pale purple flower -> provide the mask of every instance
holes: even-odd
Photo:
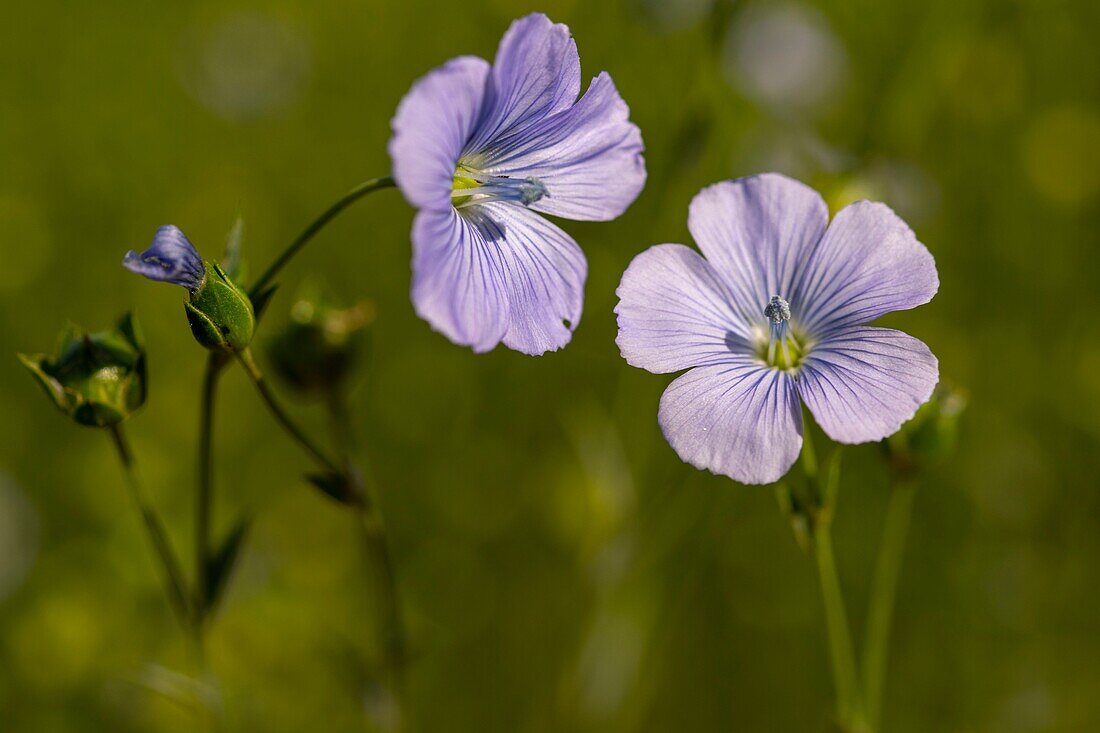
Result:
[[[629,111],[606,72],[597,75],[581,98],[579,56],[568,28],[536,13],[515,21],[501,40],[494,64],[473,56],[457,57],[419,79],[402,101],[392,122],[393,134],[389,146],[394,176],[406,199],[419,209],[412,228],[413,264],[412,299],[418,314],[452,341],[484,353],[502,342],[511,349],[534,355],[565,346],[580,319],[588,264],[574,240],[540,213],[576,220],[610,220],[622,213],[639,194],[646,180],[640,132],[629,120]]]
[[[671,383],[661,398],[658,419],[666,439],[684,461],[745,483],[766,483],[780,479],[796,460],[802,446],[802,402],[828,436],[841,443],[875,442],[893,433],[929,398],[938,379],[938,361],[923,342],[896,330],[864,325],[884,314],[928,303],[939,287],[935,261],[907,225],[884,204],[861,201],[840,210],[830,224],[826,204],[813,189],[776,173],[718,183],[701,191],[690,204],[688,227],[704,256],[681,244],[660,244],[635,257],[618,287],[618,346],[628,363],[658,374],[689,370]]]
[[[152,280],[166,282],[182,286],[191,291],[196,290],[205,279],[205,267],[201,257],[181,230],[171,225],[165,225],[158,229],[149,248],[139,254],[131,249],[125,256],[122,264],[126,269]]]

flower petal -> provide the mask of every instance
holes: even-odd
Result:
[[[489,351],[503,338],[508,326],[508,308],[506,286],[496,244],[487,240],[471,221],[449,208],[443,211],[421,210],[415,218],[412,232],[413,254],[412,300],[417,313],[456,344],[470,346],[477,352]]]
[[[391,123],[393,134],[389,142],[394,177],[409,203],[418,208],[450,209],[453,183],[457,162],[479,119],[489,72],[489,64],[484,60],[470,55],[453,59],[420,78],[403,98]]]
[[[534,13],[513,22],[501,40],[492,69],[491,82],[475,133],[467,142],[465,153],[479,153],[503,138],[521,135],[531,126],[556,112],[567,109],[576,101],[580,88],[580,62],[575,43],[567,26],[553,23],[544,14]]]
[[[692,367],[737,361],[751,352],[749,326],[733,307],[729,288],[710,264],[691,248],[678,244],[656,245],[636,256],[628,267],[616,292],[620,299],[615,309],[619,328],[617,342],[623,357],[629,364],[657,373],[673,372]]]
[[[859,200],[838,212],[821,241],[811,254],[796,286],[796,295],[802,303],[801,324],[808,333],[822,336],[834,329],[863,324],[892,311],[909,309],[930,301],[938,289],[939,282],[934,259],[925,246],[918,241],[910,228],[885,204]]]
[[[512,138],[498,144],[484,157],[486,169],[491,173],[518,178],[537,178],[547,189],[548,195],[531,205],[533,209],[569,219],[606,221],[618,217],[636,199],[645,184],[646,174],[640,129],[629,120],[629,110],[608,74],[604,72],[595,78],[583,97],[572,107],[531,126],[522,138]]]
[[[828,209],[818,193],[802,183],[778,174],[769,173],[731,181],[720,182],[702,190],[692,201],[689,211],[688,227],[704,255],[730,284],[738,307],[748,323],[765,323],[763,312],[773,294],[786,298],[796,313],[799,305],[793,285],[806,253],[819,241],[828,224]]]
[[[587,264],[583,253],[574,240],[557,226],[519,205],[499,202],[469,208],[469,215],[482,224],[477,228],[485,236],[490,236],[500,259],[509,306],[509,325],[502,341],[510,348],[533,356],[561,348],[570,341],[582,313]]]
[[[750,484],[771,483],[782,477],[798,457],[802,443],[802,425],[800,407],[792,378],[786,373],[759,365],[746,358],[737,364],[713,365],[693,369],[672,382],[661,398],[658,419],[667,440],[681,458],[694,466]]]
[[[802,366],[797,382],[799,393],[821,427],[828,436],[841,443],[858,443],[881,440],[897,431],[931,395],[938,380],[938,362],[927,346],[919,340],[897,330],[871,327],[853,327],[834,331],[823,341],[813,346]]]
[[[205,266],[201,257],[181,230],[171,224],[158,228],[150,247],[140,254],[131,249],[124,257],[123,265],[126,269],[152,280],[180,285],[190,290],[198,288],[205,276]]]

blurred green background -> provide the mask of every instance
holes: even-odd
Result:
[[[285,321],[295,287],[308,277],[345,301],[374,300],[373,354],[355,378],[354,425],[378,485],[415,652],[409,693],[422,731],[827,731],[832,697],[813,562],[797,548],[770,488],[742,487],[682,465],[658,432],[655,406],[668,379],[627,367],[615,348],[614,289],[630,258],[654,242],[687,241],[686,208],[695,191],[719,179],[778,169],[820,188],[834,207],[864,196],[891,203],[935,254],[943,286],[932,304],[888,320],[925,340],[939,356],[943,377],[970,390],[957,453],[921,486],[903,570],[885,705],[884,731],[1100,731],[1100,328],[1098,201],[1100,197],[1100,5],[1090,0],[747,2],[656,0],[530,2],[40,2],[8,5],[0,32],[0,564],[0,729],[14,731],[194,730],[194,719],[164,694],[188,662],[106,436],[68,423],[43,397],[12,352],[49,350],[67,318],[97,330],[133,307],[149,341],[151,396],[128,426],[148,488],[184,558],[191,557],[198,391],[205,356],[186,331],[179,290],[149,284],[118,266],[124,250],[146,246],[158,224],[177,223],[208,256],[217,256],[238,212],[245,218],[245,251],[256,272],[317,213],[359,180],[388,173],[389,117],[413,80],[448,58],[466,52],[491,58],[510,19],[537,8],[573,29],[586,78],[610,70],[644,135],[650,183],[632,209],[612,224],[563,224],[588,253],[585,317],[565,351],[533,359],[501,349],[481,357],[447,342],[416,317],[408,300],[411,210],[394,190],[376,194],[341,216],[286,272],[260,341]],[[352,519],[298,480],[309,464],[273,425],[238,369],[225,378],[217,436],[217,533],[248,511],[257,523],[210,640],[210,665],[223,691],[230,730],[384,730],[389,712],[373,691],[372,598]],[[887,480],[875,445],[848,450],[835,537],[857,640],[884,509]],[[301,403],[293,410],[308,426],[324,430],[324,411]]]

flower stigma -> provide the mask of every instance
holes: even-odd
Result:
[[[759,356],[769,365],[785,371],[793,370],[800,365],[803,349],[791,331],[790,324],[792,314],[789,302],[779,295],[773,295],[763,311],[763,315],[769,320],[769,334],[767,340],[760,343]]]

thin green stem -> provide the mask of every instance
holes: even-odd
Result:
[[[890,633],[899,575],[916,489],[915,481],[907,477],[895,477],[891,490],[883,532],[878,553],[868,611],[868,620],[862,665],[867,719],[871,726],[877,727],[880,721]]]
[[[824,477],[819,474],[819,466],[810,429],[808,423],[803,438],[803,448],[800,456],[803,468],[814,496],[815,509],[810,520],[810,530],[824,610],[829,658],[837,699],[837,722],[846,731],[865,731],[853,642],[833,549],[831,529],[838,494],[840,470],[840,446],[834,448],[826,465]]]
[[[249,290],[250,297],[255,297],[269,284],[283,267],[330,221],[351,204],[374,191],[396,186],[393,177],[386,176],[367,180],[359,184],[337,201],[305,228],[262,274]]]
[[[402,618],[400,598],[387,535],[376,494],[368,478],[355,471],[352,460],[353,438],[346,397],[339,388],[335,386],[326,391],[325,400],[330,417],[334,443],[349,475],[359,480],[365,501],[355,505],[358,525],[363,537],[366,554],[377,589],[376,597],[379,603],[378,643],[383,655],[383,664],[390,677],[389,681],[402,712],[402,729],[410,728],[405,671],[409,656],[406,630]]]
[[[238,360],[241,364],[274,418],[287,433],[296,442],[323,468],[334,473],[343,475],[343,471],[338,464],[328,457],[304,431],[296,425],[277,400],[267,383],[262,372],[256,363],[249,348],[237,353]]]
[[[804,472],[812,484],[817,482],[818,467],[815,448],[809,425],[804,426],[803,445],[800,454],[800,458]]]
[[[339,386],[332,385],[325,388],[324,397],[326,407],[329,414],[333,444],[336,448],[342,463],[350,466],[352,446],[354,441],[350,415],[345,394]]]
[[[859,691],[851,636],[849,631],[848,620],[833,552],[831,532],[828,522],[817,523],[814,529],[814,549],[824,608],[830,660],[836,690],[838,722],[848,730],[860,730],[857,722],[860,716]]]
[[[181,626],[190,641],[195,639],[195,626],[190,604],[186,581],[165,530],[156,512],[146,501],[136,471],[133,455],[121,427],[117,425],[108,428],[124,471],[130,495],[142,519],[156,556],[162,567],[168,601]]]
[[[399,730],[412,730],[415,726],[412,717],[412,708],[409,702],[406,672],[409,655],[407,636],[403,620],[397,582],[384,524],[375,499],[371,497],[366,505],[357,511],[367,557],[375,583],[379,620],[378,627],[378,641],[382,656],[383,666],[389,677],[388,682],[400,711]]]
[[[228,360],[226,355],[212,352],[208,358],[204,378],[201,401],[198,485],[195,526],[195,553],[197,588],[198,595],[196,605],[199,623],[204,623],[209,553],[209,539],[213,498],[213,423],[218,380]],[[353,188],[306,227],[263,273],[249,291],[250,297],[255,298],[273,279],[284,266],[327,224],[352,203],[372,192],[396,185],[391,177],[382,177],[367,180]],[[286,416],[276,404],[272,409],[279,415]],[[261,388],[262,395],[267,388]]]
[[[382,622],[381,627],[381,641],[387,668],[393,673],[397,687],[402,688],[403,671],[407,660],[407,644],[395,574],[384,524],[375,504],[372,500],[372,508],[360,509],[359,516],[368,556],[377,578],[381,599]]]
[[[195,557],[196,597],[195,601],[196,621],[200,628],[205,624],[207,596],[209,580],[208,575],[210,544],[210,530],[213,500],[213,437],[217,387],[220,376],[227,362],[224,354],[210,353],[204,372],[200,414],[198,483],[195,524]]]

